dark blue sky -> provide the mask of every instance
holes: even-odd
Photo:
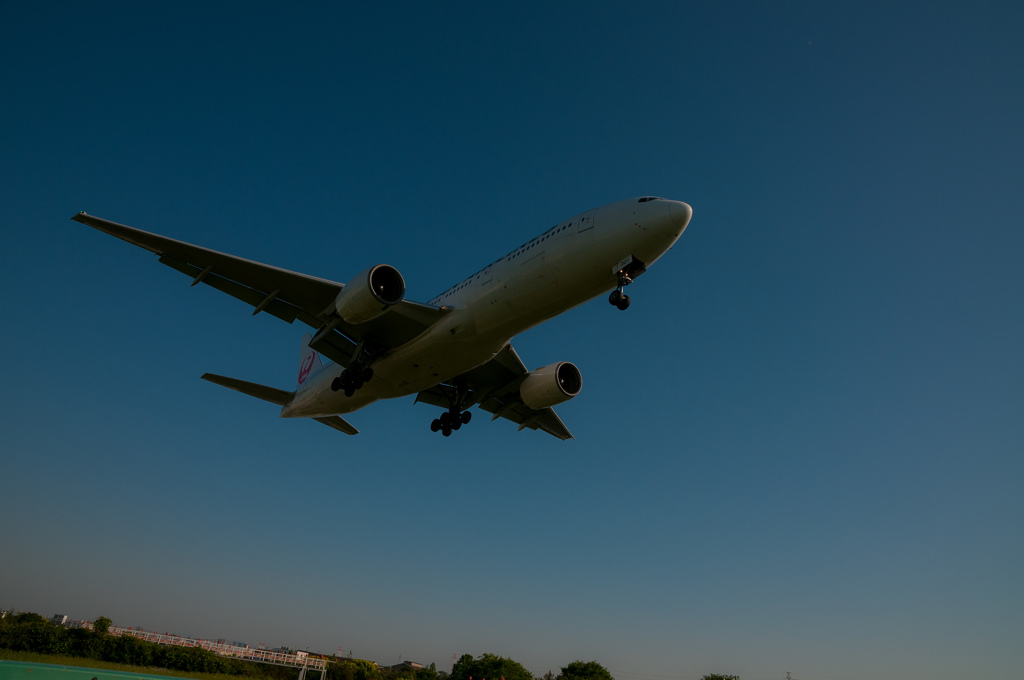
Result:
[[[577,3],[317,5],[177,3],[6,3],[0,7],[1,282],[5,302],[0,369],[0,605],[209,637],[346,652],[388,664],[407,658],[448,668],[454,653],[513,656],[538,676],[578,658],[604,662],[618,680],[689,680],[714,671],[749,679],[961,678],[1011,675],[1022,667],[1024,468],[1024,238],[1020,204],[1024,175],[1024,13],[1014,3],[792,4]],[[198,380],[205,370],[290,389],[303,332],[171,271],[145,252],[68,220],[78,210],[263,262],[343,282],[378,261],[400,268],[412,299],[425,300],[562,219],[605,203],[649,193],[689,202],[695,217],[676,247],[629,289],[634,304],[625,315],[596,300],[519,337],[514,345],[530,368],[569,359],[584,373],[584,392],[558,411],[578,439],[568,443],[481,417],[448,440],[427,430],[436,410],[404,400],[377,404],[349,418],[363,433],[351,439],[312,422],[278,420],[276,408]]]

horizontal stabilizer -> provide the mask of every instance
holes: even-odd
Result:
[[[349,435],[354,435],[359,433],[359,431],[349,423],[339,416],[326,416],[322,417],[314,417],[313,419],[330,427]]]
[[[283,406],[289,403],[294,398],[294,392],[285,391],[267,386],[209,373],[204,373],[201,378],[208,381],[268,402]]]

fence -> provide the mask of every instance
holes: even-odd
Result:
[[[306,652],[287,653],[264,649],[255,649],[206,640],[152,632],[137,629],[116,627],[111,625],[108,632],[114,636],[127,635],[159,644],[201,648],[223,656],[237,658],[255,662],[281,665],[300,668],[299,680],[303,680],[307,670],[321,671],[321,678],[326,677],[326,660],[308,656]]]

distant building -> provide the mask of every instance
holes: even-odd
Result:
[[[66,615],[57,614],[52,617],[51,622],[56,625],[62,625],[62,626],[66,624],[68,620],[68,616]]]
[[[389,667],[390,670],[396,671],[400,671],[406,669],[419,670],[424,668],[424,665],[420,663],[409,661],[404,661],[400,663]]]

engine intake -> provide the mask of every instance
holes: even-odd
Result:
[[[393,266],[380,264],[366,269],[351,280],[339,293],[335,302],[335,308],[340,317],[348,324],[361,324],[380,316],[390,307],[403,301],[405,293],[405,285],[403,277]]]
[[[543,409],[566,401],[578,395],[582,386],[582,375],[576,366],[569,362],[558,362],[529,372],[520,386],[520,394],[523,402],[532,409]]]

